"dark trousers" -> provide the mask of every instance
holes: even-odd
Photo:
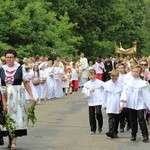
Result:
[[[128,108],[124,108],[122,112],[119,114],[119,118],[120,126],[121,129],[124,128],[126,123],[127,123],[127,127],[131,128],[130,127],[130,119],[129,112]]]
[[[138,123],[139,121],[140,128],[143,136],[148,136],[148,131],[146,123],[145,114],[145,109],[139,110],[129,109],[130,117],[130,123],[132,132],[131,135],[136,137],[136,134],[138,130]]]
[[[103,81],[107,81],[110,80],[110,76],[109,72],[105,72],[105,80]]]
[[[101,105],[97,105],[99,106],[89,106],[89,121],[91,129],[92,132],[96,132],[97,127],[96,118],[98,122],[98,129],[102,129],[103,123],[103,118],[101,109]]]
[[[109,133],[116,133],[117,135],[118,131],[119,119],[119,114],[115,114],[111,113],[112,114],[108,114],[108,118],[109,128]]]

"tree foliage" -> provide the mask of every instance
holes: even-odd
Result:
[[[82,38],[81,36],[76,36],[72,29],[78,24],[70,22],[67,12],[62,15],[58,17],[55,12],[51,10],[51,3],[43,1],[36,1],[38,0],[32,1],[26,0],[22,2],[18,0],[14,1],[9,0],[5,1],[1,1],[0,8],[0,12],[1,16],[0,25],[1,26],[0,31],[1,35],[0,40],[3,43],[7,43],[8,46],[14,47],[18,52],[21,57],[28,56],[32,56],[36,54],[43,55],[48,55],[50,56],[54,54],[59,55],[65,55],[69,54],[76,55],[76,46],[79,45]]]
[[[140,49],[143,48],[143,39],[144,41],[143,33],[142,22],[144,18],[144,12],[145,6],[143,1],[139,0],[106,0],[108,1],[102,0],[81,0],[83,1],[77,0],[65,0],[63,1],[53,1],[53,6],[55,11],[59,14],[63,14],[64,12],[68,12],[70,19],[74,22],[78,22],[78,28],[76,28],[76,32],[84,37],[84,41],[80,47],[80,51],[84,51],[88,55],[98,54],[101,56],[113,55],[115,47],[113,42],[123,43],[124,47],[128,48],[132,46],[132,42],[137,41],[138,45],[138,52],[140,55]]]
[[[145,0],[145,17],[143,21],[143,32],[144,36],[143,34],[144,38],[144,44],[143,42],[144,48],[142,49],[142,53],[145,55],[149,54],[150,56],[150,49],[149,51],[150,45],[150,41],[149,43],[150,39],[150,31],[149,33],[150,29],[150,8],[149,10],[150,6],[150,1],[149,0]]]

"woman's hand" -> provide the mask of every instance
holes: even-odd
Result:
[[[121,113],[122,112],[124,107],[119,107],[119,112]]]
[[[2,94],[2,100],[3,110],[6,114],[7,112],[7,107],[6,98],[4,94]]]
[[[3,108],[4,113],[7,113],[7,105],[5,104],[4,103]]]
[[[32,96],[31,95],[30,100],[31,105],[33,105],[33,107],[36,103],[36,101],[34,97]]]
[[[91,93],[95,91],[95,89],[93,88],[91,89],[90,90]]]

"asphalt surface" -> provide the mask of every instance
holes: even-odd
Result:
[[[87,101],[81,93],[81,88],[79,91],[75,93],[65,96],[62,99],[58,99],[43,101],[36,106],[36,111],[37,121],[33,128],[29,123],[28,136],[20,137],[17,140],[17,150],[128,150],[148,150],[150,147],[150,142],[146,143],[142,143],[142,138],[139,130],[137,137],[137,142],[130,142],[130,131],[126,131],[118,134],[119,138],[115,139],[108,138],[105,133],[108,131],[108,126],[107,115],[103,109],[104,123],[102,133],[97,133],[91,136],[88,118],[88,108]],[[0,147],[0,150],[7,150],[8,141],[7,138],[4,138],[5,142],[5,145]]]

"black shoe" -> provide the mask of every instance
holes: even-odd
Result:
[[[102,132],[102,128],[99,128],[98,131],[98,133],[101,133]]]
[[[120,128],[120,132],[124,132],[124,128]]]
[[[149,138],[148,136],[143,136],[143,140],[141,141],[146,142],[150,139]]]
[[[0,145],[4,145],[4,141],[3,138],[0,138]]]
[[[117,133],[114,133],[114,138],[118,138],[118,137]]]
[[[133,136],[129,139],[132,141],[136,141],[136,138],[137,137]]]
[[[109,137],[114,138],[114,134],[112,133],[107,132],[106,135]]]
[[[126,131],[129,131],[130,129],[129,125],[128,127],[127,125]]]

